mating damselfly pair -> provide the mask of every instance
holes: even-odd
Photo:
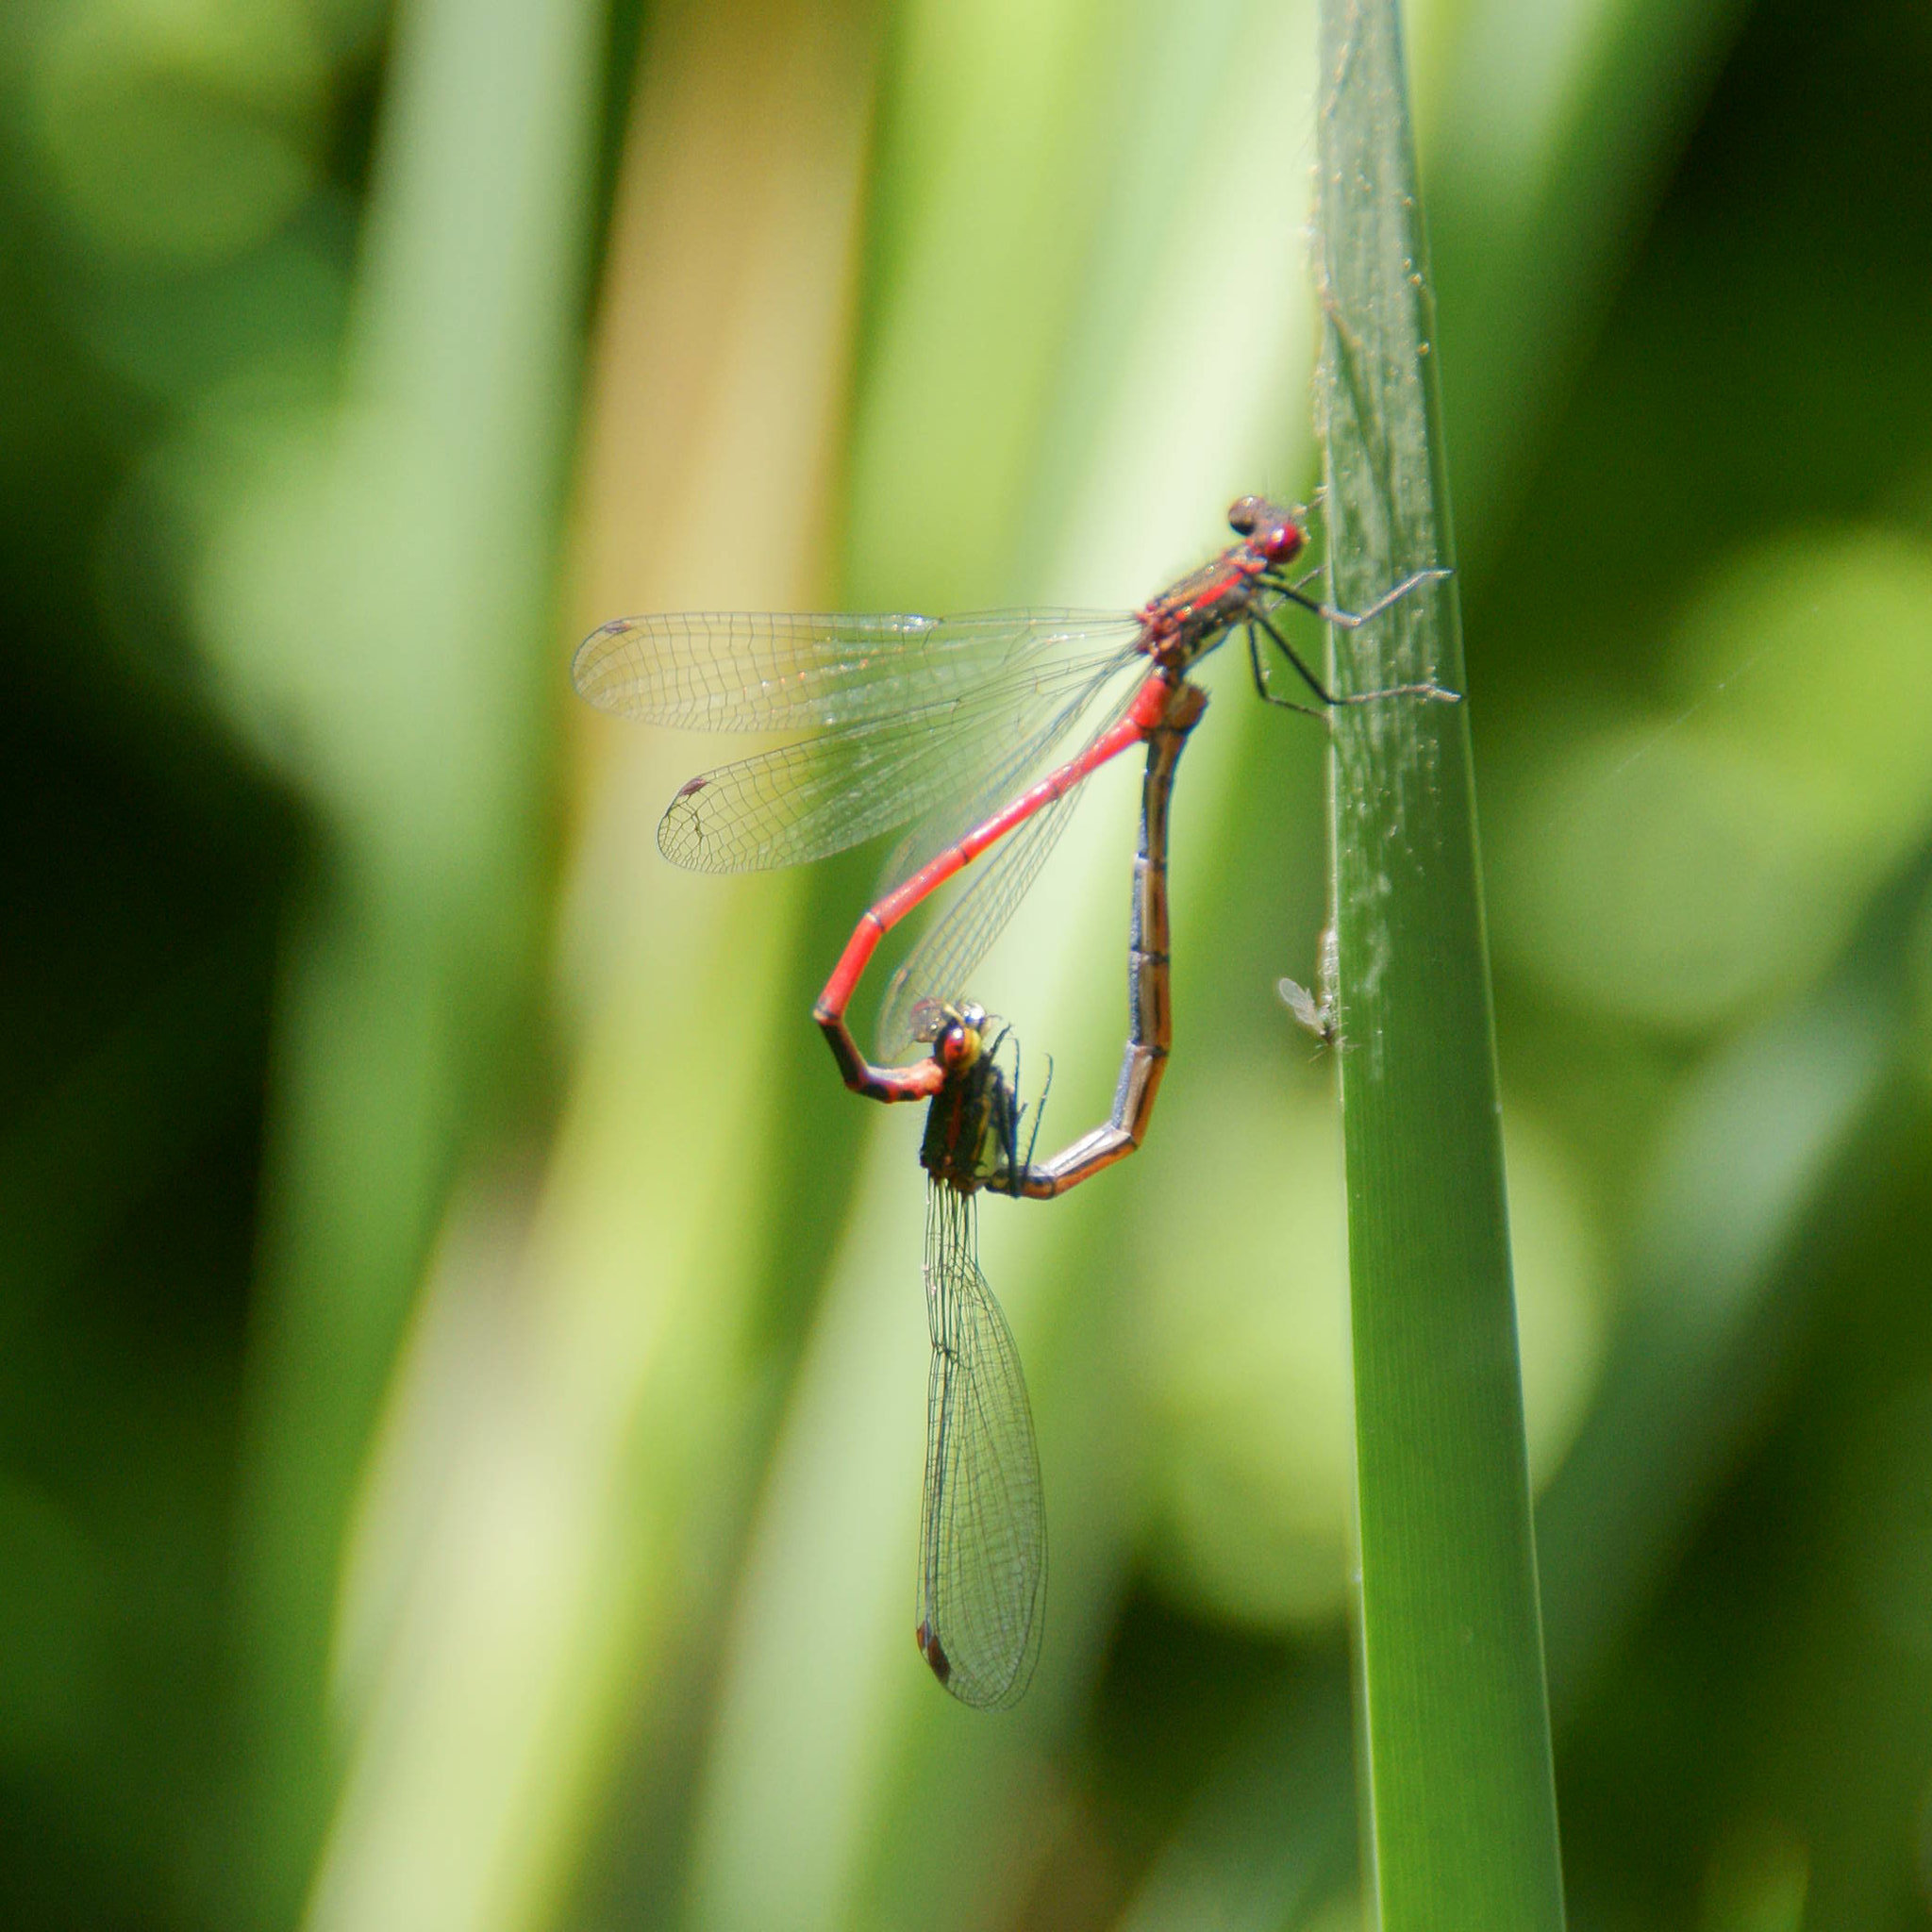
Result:
[[[1198,660],[1238,631],[1246,641],[1256,690],[1269,703],[1311,711],[1270,688],[1270,655],[1278,653],[1323,708],[1398,698],[1452,701],[1458,695],[1427,681],[1338,696],[1320,680],[1280,628],[1289,606],[1353,630],[1446,571],[1419,571],[1357,614],[1331,608],[1288,573],[1308,545],[1302,514],[1250,495],[1228,511],[1237,541],[1132,614],[1014,610],[953,617],[686,613],[621,618],[591,633],[573,661],[576,690],[598,708],[669,725],[734,730],[806,730],[809,737],[692,777],[675,796],[658,830],[663,854],[691,870],[728,872],[805,862],[905,827],[887,868],[888,888],[859,920],[813,1009],[848,1087],[881,1102],[928,1102],[921,1158],[929,1177],[925,1285],[933,1356],[918,1581],[918,1644],[941,1683],[969,1705],[998,1707],[1018,1701],[1032,1673],[1043,1629],[1046,1528],[1034,1429],[1018,1352],[977,1262],[976,1197],[985,1191],[1041,1200],[1060,1194],[1134,1151],[1145,1135],[1171,1043],[1167,873],[1168,809],[1180,754],[1208,700],[1189,675]],[[1064,831],[1086,777],[1136,744],[1148,748],[1130,914],[1129,1034],[1110,1117],[1043,1162],[1020,1153],[1020,1105],[1001,1050],[1011,1037],[968,999],[967,983]],[[875,1030],[876,1065],[859,1050],[846,1020],[855,991],[885,933],[988,851],[993,854],[891,976]]]

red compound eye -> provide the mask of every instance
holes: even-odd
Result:
[[[956,1022],[944,1028],[936,1044],[935,1053],[942,1066],[951,1071],[970,1064],[976,1056],[979,1048],[979,1038],[976,1030],[963,1024]]]
[[[1280,562],[1290,560],[1300,552],[1305,542],[1305,533],[1297,524],[1290,519],[1269,531],[1263,541],[1265,550],[1272,562]]]
[[[1271,565],[1291,559],[1306,546],[1306,532],[1296,513],[1261,496],[1250,495],[1239,499],[1229,508],[1228,520],[1233,531],[1244,538],[1251,555],[1257,553]]]

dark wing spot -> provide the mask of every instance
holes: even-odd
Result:
[[[921,1652],[941,1686],[948,1684],[951,1674],[951,1664],[937,1633],[928,1620],[921,1623],[916,1631],[916,1641]]]

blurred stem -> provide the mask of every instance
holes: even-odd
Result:
[[[1559,1927],[1563,1918],[1466,708],[1405,698],[1341,708],[1336,718],[1333,804],[1361,1556],[1361,1649],[1372,1877],[1383,1927]],[[1427,274],[1395,0],[1322,0],[1318,122],[1324,345],[1316,390],[1324,430],[1333,595],[1342,608],[1361,608],[1409,573],[1453,558]],[[1453,579],[1416,591],[1375,625],[1347,635],[1336,674],[1344,692],[1429,678],[1463,690],[1457,595]]]
[[[297,1923],[335,1804],[350,1710],[332,1702],[331,1663],[346,1526],[381,1402],[456,1171],[505,1101],[537,994],[552,666],[548,615],[562,467],[572,412],[601,10],[581,1],[535,10],[508,0],[410,0],[396,12],[341,406],[314,461],[306,450],[236,504],[201,573],[217,658],[285,727],[278,738],[327,831],[328,870],[291,921],[278,995],[238,1560],[249,1801],[237,1821],[241,1923],[279,1929]]]

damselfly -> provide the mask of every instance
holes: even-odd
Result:
[[[573,661],[575,688],[600,709],[698,729],[810,729],[814,736],[694,776],[675,796],[658,827],[659,849],[679,864],[705,872],[758,869],[816,858],[908,824],[886,869],[890,887],[861,919],[814,1008],[848,1086],[884,1101],[931,1096],[941,1078],[929,1061],[894,1065],[918,1040],[918,1015],[963,1000],[965,985],[1064,829],[1082,780],[1190,704],[1188,672],[1235,630],[1245,635],[1256,688],[1272,704],[1310,710],[1270,689],[1262,642],[1275,648],[1323,707],[1400,696],[1454,700],[1432,680],[1339,697],[1318,678],[1275,622],[1290,603],[1351,629],[1369,623],[1441,570],[1417,572],[1357,614],[1332,609],[1287,575],[1308,541],[1303,514],[1250,495],[1234,504],[1227,519],[1240,541],[1132,614],[1009,610],[958,617],[694,613],[615,619],[586,638]],[[845,1021],[853,992],[884,932],[999,841],[1002,851],[914,949],[891,984],[875,1034],[883,1067],[860,1053]]]
[[[922,1010],[913,1024],[931,1043],[932,1093],[919,1158],[929,1177],[924,1281],[932,1352],[918,1590],[918,1646],[942,1685],[969,1705],[1003,1708],[1023,1694],[1039,1653],[1043,1620],[1046,1529],[1034,1430],[1017,1347],[977,1261],[976,1195],[986,1190],[1025,1198],[1052,1198],[1113,1163],[1139,1145],[1151,1115],[1171,1042],[1167,869],[1168,812],[1179,756],[1207,699],[1191,686],[1149,736],[1131,919],[1128,1037],[1110,1118],[1044,1162],[1034,1160],[1041,1113],[1023,1159],[1016,1074],[1005,1072],[1000,1052],[1012,1037],[972,1003]]]

